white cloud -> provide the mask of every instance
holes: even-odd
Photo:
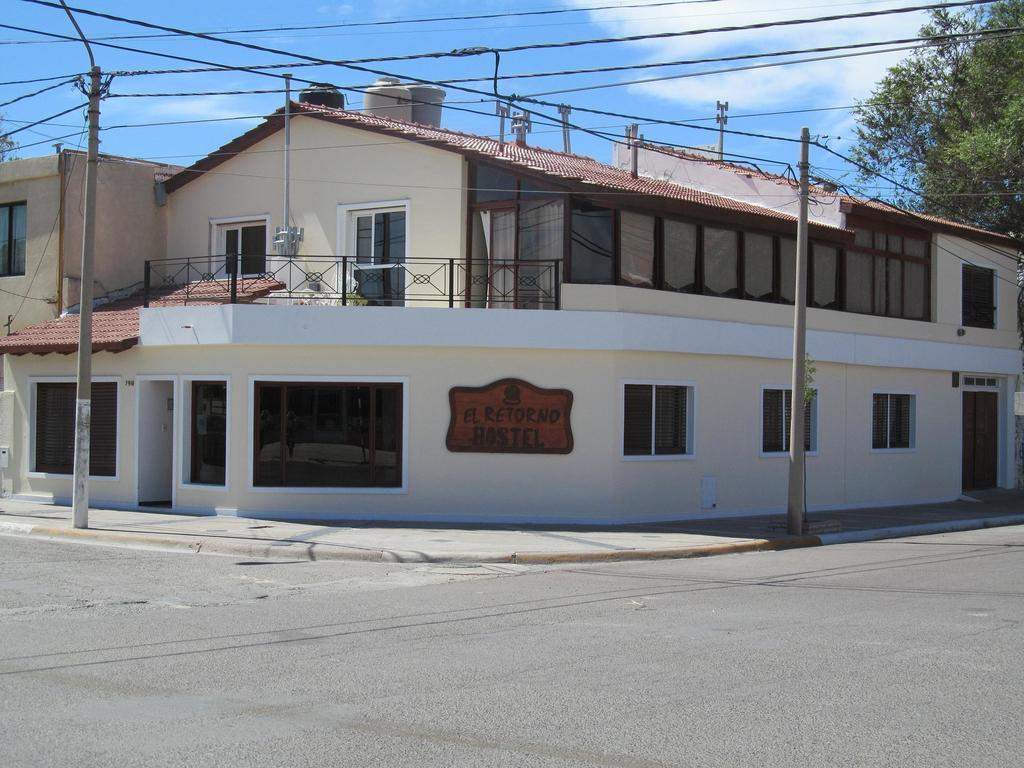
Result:
[[[732,110],[769,110],[800,106],[828,106],[852,103],[856,99],[866,97],[888,68],[908,53],[904,52],[884,54],[736,72],[642,84],[606,91],[610,94],[626,92],[646,95],[705,110],[717,100],[729,100]],[[630,44],[637,63],[686,59],[856,43],[915,36],[926,17],[921,12],[833,22],[650,40]],[[776,8],[763,0],[726,0],[712,4],[590,11],[590,16],[609,37],[743,25],[764,22],[861,12],[901,6],[898,0],[878,2],[841,2],[830,5],[799,3]],[[683,71],[711,70],[766,62],[767,60],[696,65]],[[621,80],[644,78],[643,70],[622,75]],[[586,8],[591,0],[568,0],[568,4]],[[663,74],[661,70],[649,71],[648,76]]]
[[[133,110],[134,116],[145,115],[153,118],[171,120],[216,119],[246,115],[256,115],[269,110],[254,109],[252,101],[230,96],[216,95],[162,100],[147,100],[144,106]],[[250,122],[258,122],[260,118],[254,118]],[[238,120],[243,124],[250,121]]]

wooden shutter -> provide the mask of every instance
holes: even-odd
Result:
[[[650,455],[652,451],[652,431],[653,387],[649,385],[626,384],[624,390],[624,418],[623,433],[624,437],[623,448],[624,455]]]
[[[101,382],[92,384],[92,399],[90,441],[90,476],[116,476],[117,434],[117,384],[113,382]]]
[[[994,281],[995,275],[994,270],[968,265],[962,265],[962,318],[964,326],[988,328],[994,328]]]
[[[872,447],[875,449],[880,449],[889,448],[887,431],[889,404],[888,396],[883,394],[874,394],[873,399],[872,432]]]
[[[687,391],[685,386],[656,386],[655,391],[654,444],[654,454],[683,454],[687,453],[686,437],[687,427],[686,423]]]

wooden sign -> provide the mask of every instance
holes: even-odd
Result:
[[[522,380],[509,378],[496,381],[484,387],[453,387],[449,392],[451,418],[446,440],[447,450],[455,452],[545,454],[569,454],[573,448],[570,418],[573,396],[569,390],[539,388]]]

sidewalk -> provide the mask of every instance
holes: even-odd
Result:
[[[0,534],[255,558],[310,560],[340,559],[391,562],[470,562],[549,563],[697,557],[731,553],[772,550],[938,533],[1024,523],[1024,492],[996,490],[973,494],[977,501],[809,514],[807,522],[821,524],[832,532],[794,537],[786,535],[783,515],[712,519],[611,527],[485,526],[365,523],[311,524],[231,517],[201,517],[144,512],[91,509],[89,530],[72,529],[70,508],[13,501],[0,501]]]

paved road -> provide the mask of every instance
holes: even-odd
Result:
[[[262,563],[222,557],[168,554],[0,537],[0,766],[19,766],[559,766],[1000,766],[1019,764],[1024,747],[1020,716],[1024,695],[1024,527],[932,537],[700,560],[567,568],[401,566],[364,563]]]

